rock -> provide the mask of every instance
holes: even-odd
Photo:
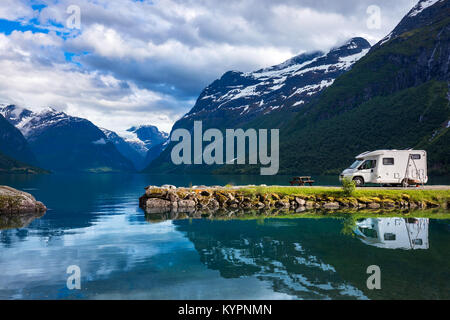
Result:
[[[392,208],[396,207],[395,201],[389,199],[385,199],[381,201],[383,202],[382,203],[383,207],[388,208]]]
[[[167,209],[171,207],[171,202],[167,200],[155,198],[151,198],[146,201],[146,209],[157,208],[167,208]]]
[[[378,209],[382,206],[378,203],[374,202],[372,203],[368,203],[367,206],[369,209]]]
[[[171,191],[167,193],[166,198],[168,200],[172,202],[177,202],[179,199],[178,195],[175,192]]]
[[[176,186],[170,185],[166,185],[168,184],[161,186],[162,187],[160,188],[173,190],[177,189]]]
[[[278,200],[277,202],[276,200],[275,206],[278,208],[289,208],[290,206],[289,202],[287,201]]]
[[[179,200],[178,203],[178,207],[181,208],[195,208],[196,204],[194,200],[189,200],[189,199],[187,200]]]
[[[296,213],[300,213],[306,211],[306,207],[302,206],[301,206],[296,209]]]
[[[338,202],[327,202],[323,204],[323,208],[327,210],[335,210],[340,208],[340,206]]]
[[[304,199],[297,197],[295,197],[295,200],[299,206],[304,206],[306,205],[306,201]]]
[[[218,201],[221,206],[223,206],[228,200],[228,198],[224,195],[218,192],[216,192],[215,196],[217,201]]]
[[[17,190],[13,188],[6,186],[0,186],[0,214],[9,214],[32,213],[44,213],[47,209],[43,203],[36,200],[31,194]]]
[[[274,193],[272,194],[271,195],[272,199],[275,200],[280,200],[281,199],[279,195]]]
[[[265,206],[265,204],[261,202],[259,202],[256,204],[256,208],[259,209],[263,209]]]
[[[202,191],[201,191],[200,195],[203,196],[207,197],[211,196],[211,193],[209,191],[205,190],[204,190]]]
[[[165,198],[167,194],[167,190],[165,189],[160,188],[156,187],[150,187],[146,189],[146,191],[145,195],[150,198]]]
[[[211,199],[208,205],[208,207],[214,209],[218,209],[220,206],[219,202],[215,199]]]
[[[315,202],[313,201],[306,201],[306,207],[310,209],[315,207]]]

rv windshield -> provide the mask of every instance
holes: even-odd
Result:
[[[362,160],[356,160],[350,167],[350,169],[355,169],[359,167],[359,165],[364,161]]]

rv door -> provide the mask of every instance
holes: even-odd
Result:
[[[373,183],[375,180],[375,170],[377,161],[375,160],[366,160],[359,166],[358,175],[359,175],[363,177],[365,183]]]

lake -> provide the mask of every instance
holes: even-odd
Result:
[[[177,186],[199,185],[250,184],[286,184],[290,177],[203,176],[121,175],[67,175],[54,174],[36,176],[16,175],[0,176],[0,184],[8,185],[31,193],[50,208],[45,215],[35,219],[29,217],[13,222],[0,220],[0,299],[450,299],[450,221],[409,217],[373,217],[356,220],[349,217],[307,218],[263,218],[221,221],[201,219],[166,221],[147,220],[143,211],[138,208],[138,200],[147,185],[173,184]],[[68,290],[67,283],[69,266],[78,266],[81,273],[81,290]],[[366,283],[369,276],[367,268],[374,265],[380,268],[381,290],[369,290]],[[315,177],[319,184],[338,185],[337,177]]]

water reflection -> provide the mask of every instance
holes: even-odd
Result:
[[[17,229],[24,228],[26,227],[32,222],[36,219],[41,217],[46,213],[23,213],[19,214],[0,214],[0,230]]]
[[[326,219],[320,221],[307,219],[299,220],[279,219],[255,222],[234,220],[224,221],[198,220],[192,223],[184,221],[175,221],[179,231],[185,232],[188,238],[194,245],[202,261],[208,268],[219,271],[222,277],[229,279],[244,277],[255,277],[262,281],[269,282],[275,292],[283,293],[302,299],[367,299],[366,295],[357,287],[349,281],[341,277],[334,266],[326,261],[319,250],[310,245],[310,236],[320,236],[319,229],[326,229],[330,227],[330,221]]]
[[[428,233],[429,219],[425,218],[370,218],[357,222],[354,231],[357,236],[363,243],[380,248],[393,249],[415,250],[422,249],[429,249]]]
[[[239,220],[231,220],[229,211],[214,219],[202,219],[205,215],[194,213],[144,214],[137,203],[145,185],[160,184],[165,177],[109,175],[78,177],[52,175],[26,178],[1,182],[20,189],[34,188],[32,193],[51,209],[42,218],[22,217],[18,220],[0,220],[4,230],[0,230],[0,299],[58,299],[79,298],[168,299],[372,299],[449,299],[450,225],[446,220],[425,219],[428,225],[412,238],[425,242],[428,250],[386,250],[366,243],[351,235],[358,221],[330,214],[320,217],[304,213],[301,218],[282,218],[280,213],[255,212],[248,216],[238,213]],[[66,289],[66,267],[74,264],[80,266],[82,273],[82,290],[76,292]],[[366,288],[367,266],[378,264],[382,271],[382,290],[371,291]],[[417,231],[415,221],[403,220],[413,233]],[[364,224],[368,229],[377,224],[369,218]],[[349,233],[341,233],[345,220]],[[394,234],[400,240],[400,232],[388,231]],[[383,238],[386,231],[377,231]]]

